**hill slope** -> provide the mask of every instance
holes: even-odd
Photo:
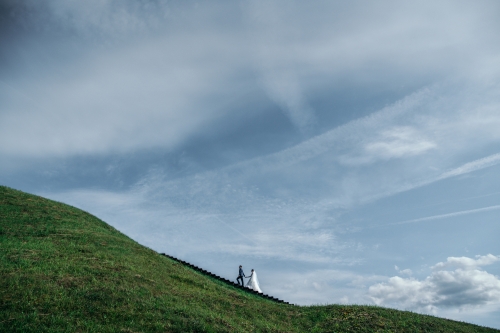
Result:
[[[406,312],[370,306],[320,306],[302,307],[276,303],[238,289],[200,273],[140,245],[92,215],[70,206],[0,186],[0,332],[260,332],[483,332],[500,332],[489,328]]]

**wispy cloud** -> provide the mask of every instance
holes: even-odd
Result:
[[[407,106],[421,106],[421,99],[419,103],[399,102],[369,117],[350,123],[321,136],[307,141],[285,151],[230,166],[177,179],[171,179],[161,171],[152,171],[123,196],[119,195],[118,203],[108,202],[104,207],[101,200],[87,202],[96,211],[104,211],[108,220],[130,235],[136,234],[150,246],[159,250],[163,247],[177,247],[187,233],[190,239],[196,239],[197,235],[212,242],[213,246],[185,243],[179,251],[218,253],[234,252],[243,255],[249,253],[262,257],[296,261],[352,264],[361,262],[351,251],[362,245],[355,242],[343,240],[335,234],[336,216],[344,210],[378,199],[491,166],[500,161],[497,154],[458,166],[450,170],[414,169],[415,164],[430,162],[425,153],[401,155],[392,160],[380,159],[386,163],[394,163],[390,169],[370,169],[376,162],[357,165],[358,170],[349,169],[344,171],[341,161],[336,160],[337,139],[352,152],[359,144],[360,152],[373,135],[379,141],[379,133],[384,133],[384,124],[389,123],[389,128],[394,128],[394,121],[406,121],[397,118],[412,112]],[[419,222],[498,209],[500,205],[480,208],[404,221],[398,224]],[[94,194],[76,191],[73,202],[86,202],[85,197],[99,197]],[[177,230],[169,235],[171,242],[167,245],[159,235],[173,229]],[[312,177],[311,182],[305,177],[321,174],[319,185]],[[410,159],[412,165],[399,164],[398,160]],[[72,197],[72,193],[63,193],[65,200]],[[399,170],[400,176],[393,177],[394,170]],[[427,96],[427,92],[418,92],[417,96]],[[303,195],[313,188],[316,193]],[[128,203],[123,205],[120,200],[126,199]],[[113,193],[103,194],[114,198]],[[420,131],[426,131],[425,127],[419,127]],[[410,101],[414,101],[416,96],[411,96]],[[125,219],[119,218],[125,215],[130,215]],[[344,142],[338,139],[343,136]],[[147,235],[151,230],[154,234]]]

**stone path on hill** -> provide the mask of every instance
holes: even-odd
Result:
[[[246,292],[258,295],[269,300],[274,301],[278,303],[291,304],[284,301],[266,294],[260,293],[251,289],[242,286],[232,281],[219,276],[189,263],[161,252],[161,255],[165,256],[175,261],[183,264],[197,271],[221,281],[234,287],[245,291]]]

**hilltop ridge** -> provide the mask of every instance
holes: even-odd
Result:
[[[88,213],[73,207],[37,196],[0,186],[0,300],[0,331],[7,332],[310,332],[500,332],[493,329],[414,313],[371,306],[295,306],[270,300],[238,288],[145,247]]]

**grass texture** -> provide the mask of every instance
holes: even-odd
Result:
[[[500,332],[497,330],[425,315],[373,306],[339,305],[315,306],[298,306],[276,303],[233,287],[161,255],[139,244],[90,214],[67,205],[4,187],[0,187],[0,332],[274,332]]]

